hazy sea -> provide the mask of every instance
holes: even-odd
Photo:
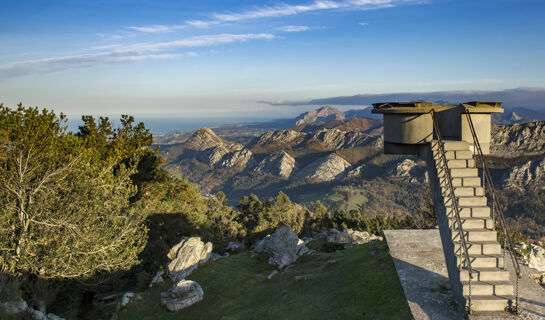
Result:
[[[159,134],[164,134],[173,131],[192,131],[204,127],[211,127],[224,124],[232,124],[246,122],[263,122],[273,120],[269,118],[235,118],[225,117],[217,118],[213,117],[207,118],[186,118],[178,116],[164,117],[135,116],[136,122],[143,122],[152,133]],[[80,117],[68,117],[68,129],[72,131],[77,131],[82,122]],[[120,124],[120,116],[109,116],[110,120],[115,126]]]

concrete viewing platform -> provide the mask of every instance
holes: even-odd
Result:
[[[457,304],[452,291],[444,255],[439,229],[430,230],[385,230],[384,234],[387,242],[402,286],[413,316],[417,320],[431,319],[436,320],[464,319],[465,316],[462,309]],[[517,317],[506,312],[502,312],[474,314],[469,318],[474,320],[527,319],[545,319],[545,289],[535,282],[529,275],[539,273],[521,264],[522,277],[519,281],[520,303],[523,314]],[[516,277],[511,260],[506,256],[505,262],[512,279]]]

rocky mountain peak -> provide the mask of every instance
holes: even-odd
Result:
[[[307,134],[296,131],[294,130],[289,129],[285,130],[281,130],[269,131],[265,133],[260,136],[253,139],[246,147],[251,148],[259,146],[263,146],[270,145],[281,147],[291,147],[303,143],[306,139]]]
[[[301,125],[305,123],[326,122],[333,120],[344,120],[345,116],[344,113],[337,109],[329,106],[324,106],[324,107],[304,113],[299,116],[295,120],[297,125]]]
[[[186,140],[185,145],[190,148],[197,150],[204,150],[215,147],[223,147],[230,150],[239,150],[243,147],[241,145],[227,141],[219,137],[214,131],[209,128],[201,128],[197,130]]]

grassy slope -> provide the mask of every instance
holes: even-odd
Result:
[[[269,280],[265,278],[273,269],[267,262],[267,256],[251,257],[251,251],[246,251],[214,262],[195,271],[189,278],[200,283],[205,293],[204,301],[176,313],[167,312],[159,304],[159,292],[167,289],[172,284],[166,283],[162,286],[157,286],[142,294],[144,300],[132,303],[119,313],[119,319],[411,319],[411,315],[386,244],[381,241],[330,253],[318,251],[315,255],[301,257],[292,267]],[[308,275],[307,280],[295,281],[294,276]],[[328,263],[333,258],[336,263]],[[317,241],[314,246],[321,244]]]

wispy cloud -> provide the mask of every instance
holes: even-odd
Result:
[[[278,27],[277,30],[290,33],[296,32],[300,32],[307,31],[311,29],[309,26],[295,25],[288,25],[286,26]]]
[[[146,33],[163,33],[170,32],[190,26],[202,28],[228,23],[239,22],[264,18],[270,18],[299,15],[299,14],[340,9],[345,10],[369,10],[394,7],[405,4],[413,4],[426,2],[426,0],[348,0],[340,1],[317,0],[305,5],[281,4],[272,6],[258,7],[246,11],[226,13],[212,13],[207,15],[211,18],[196,20],[189,20],[182,24],[176,25],[165,25],[139,26],[127,27],[131,30]]]
[[[187,26],[181,25],[173,25],[169,26],[165,25],[151,25],[149,26],[130,26],[126,28],[133,31],[135,31],[145,33],[166,33],[175,31],[181,29],[185,28]]]
[[[364,26],[366,26],[370,24],[366,22],[365,22],[360,22],[359,25]]]
[[[205,47],[238,42],[244,42],[252,40],[268,40],[276,38],[276,35],[262,33],[260,34],[222,34],[201,36],[172,41],[149,43],[142,43],[125,46],[112,46],[111,50],[102,52],[49,58],[14,62],[3,65],[0,65],[0,78],[5,78],[37,73],[47,73],[69,69],[89,67],[93,66],[131,61],[147,60],[152,59],[168,59],[181,56],[178,54],[169,52],[177,49],[201,47]],[[185,54],[187,56],[197,56],[197,53],[191,51]]]

